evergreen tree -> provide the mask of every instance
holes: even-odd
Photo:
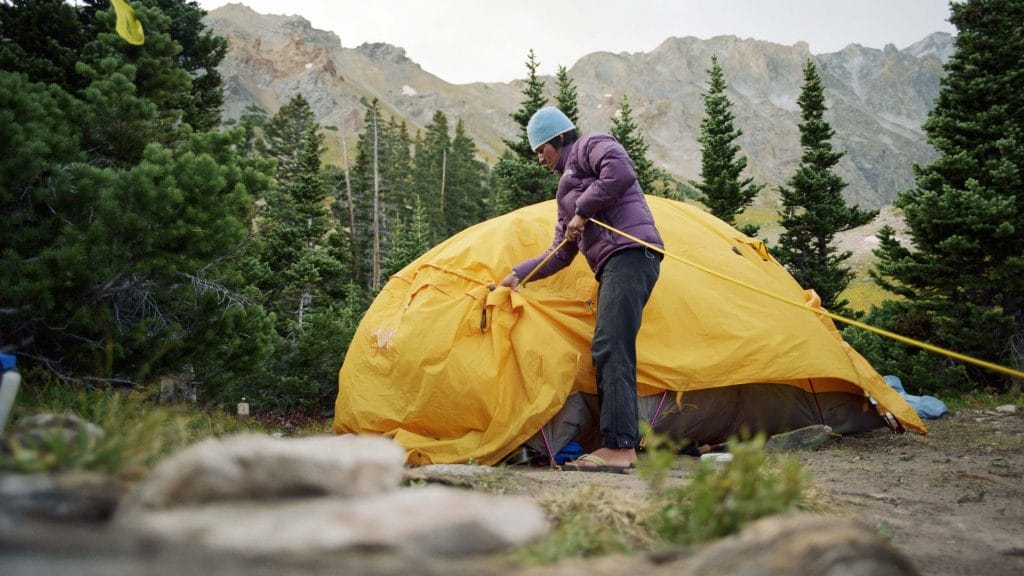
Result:
[[[254,196],[262,196],[269,187],[270,165],[239,153],[243,132],[195,132],[183,119],[180,94],[189,93],[192,77],[176,57],[181,47],[170,35],[171,19],[153,4],[141,8],[148,38],[144,47],[129,46],[113,32],[113,10],[99,10],[91,3],[79,5],[38,1],[5,3],[0,8],[0,58],[4,63],[0,80],[0,220],[6,233],[0,249],[0,296],[3,325],[0,346],[21,354],[25,368],[39,367],[73,383],[133,385],[168,373],[190,372],[206,394],[214,394],[230,380],[254,375],[269,353],[273,333],[267,317],[244,284],[232,252],[247,235]],[[196,103],[196,114],[216,114],[204,104]]]
[[[839,298],[855,273],[843,264],[853,253],[839,252],[835,244],[835,234],[869,223],[878,213],[848,206],[840,193],[847,184],[833,170],[844,153],[834,151],[830,141],[835,132],[824,118],[826,109],[823,84],[812,61],[808,59],[804,69],[804,81],[798,101],[801,110],[800,137],[802,152],[800,165],[785,187],[781,188],[782,204],[780,223],[784,229],[774,253],[801,285],[815,290],[821,298],[824,307],[837,314],[852,315],[847,300]]]
[[[374,260],[378,265],[389,246],[389,232],[394,218],[401,214],[407,214],[412,210],[414,185],[419,185],[410,177],[414,172],[410,138],[404,124],[400,125],[392,121],[386,122],[382,119],[379,101],[375,100],[368,105],[364,121],[364,132],[359,135],[354,164],[350,172],[356,225],[352,240],[360,257],[354,264],[354,280],[372,292],[382,279],[374,271]]]
[[[501,214],[532,204],[553,198],[557,185],[557,176],[538,162],[537,156],[530,146],[526,130],[529,120],[535,112],[544,106],[547,100],[543,95],[545,83],[535,75],[539,65],[531,49],[526,63],[528,72],[523,91],[524,99],[519,109],[511,115],[520,128],[518,138],[514,140],[503,140],[508,148],[501,154],[493,172],[496,184],[494,205],[496,213]]]
[[[635,173],[642,190],[649,194],[658,194],[661,189],[657,183],[666,178],[665,173],[654,166],[653,162],[646,157],[649,147],[634,121],[632,115],[632,110],[627,96],[623,95],[618,112],[611,118],[612,126],[609,133],[615,137],[624,148],[632,161]]]
[[[460,118],[457,122],[448,163],[449,168],[446,183],[449,210],[447,212],[447,237],[487,218],[489,211],[487,200],[489,196],[489,177],[487,165],[477,158],[477,149],[475,144],[466,132],[464,121]]]
[[[520,159],[536,162],[536,155],[529,143],[526,128],[530,119],[535,112],[546,105],[547,99],[544,95],[545,86],[544,81],[537,76],[537,71],[539,64],[532,49],[528,53],[526,64],[528,72],[522,92],[524,98],[518,110],[510,115],[519,126],[519,134],[515,140],[502,139],[506,146],[516,154]]]
[[[183,111],[183,121],[200,131],[217,128],[221,122],[221,110],[224,100],[221,76],[217,69],[227,52],[227,39],[213,34],[201,21],[208,14],[193,1],[171,0],[136,0],[136,5],[152,4],[170,19],[168,33],[182,48],[175,58],[182,69],[191,75],[191,84],[188,91],[180,94],[181,102],[178,107]]]
[[[0,70],[25,73],[30,81],[60,86],[71,95],[78,97],[89,83],[88,79],[78,74],[74,69],[81,59],[86,45],[95,41],[99,30],[104,28],[96,19],[94,6],[88,5],[81,7],[73,6],[61,0],[18,0],[0,3]]]
[[[579,122],[578,95],[578,90],[568,72],[564,66],[559,66],[556,77],[558,93],[557,92],[556,106],[560,110],[568,117],[577,128],[578,132],[582,133]]]
[[[391,250],[385,255],[382,264],[382,275],[387,278],[398,272],[408,264],[423,254],[433,246],[431,226],[426,208],[417,196],[414,201],[414,207],[408,217],[399,216],[393,225],[391,234],[392,242]]]
[[[268,187],[268,166],[242,159],[235,150],[242,132],[193,134],[175,149],[149,144],[140,163],[129,168],[95,166],[87,162],[89,151],[81,148],[89,104],[75,99],[58,87],[26,83],[23,77],[0,71],[0,103],[15,114],[5,116],[1,152],[4,187],[0,197],[0,225],[9,232],[2,247],[4,283],[0,283],[0,298],[4,303],[3,347],[25,354],[34,363],[70,380],[128,384],[187,367],[212,388],[218,379],[261,363],[271,337],[261,311],[240,292],[241,286],[225,257],[244,238],[252,196]],[[251,331],[252,340],[233,348],[212,336],[230,325]],[[215,348],[222,356],[216,360],[209,352]]]
[[[243,112],[239,120],[239,124],[243,131],[243,140],[240,150],[243,154],[252,155],[256,152],[258,144],[261,140],[262,136],[262,132],[267,122],[267,116],[266,111],[254,104],[249,104]]]
[[[703,95],[705,115],[701,123],[700,143],[702,155],[701,182],[691,181],[691,185],[701,191],[704,203],[715,216],[731,225],[735,225],[735,217],[752,203],[764,185],[754,184],[752,176],[741,180],[741,174],[748,164],[745,156],[738,156],[740,148],[735,142],[743,132],[734,127],[730,101],[725,93],[727,87],[722,69],[716,56],[712,56],[712,63],[708,73],[707,90]],[[740,230],[749,236],[755,236],[758,231],[758,226],[748,225]]]
[[[247,279],[257,289],[265,308],[275,314],[277,336],[272,360],[258,383],[248,384],[235,391],[259,403],[261,410],[271,408],[319,412],[330,390],[336,388],[337,359],[343,354],[348,326],[337,319],[339,308],[349,292],[351,250],[345,229],[339,225],[329,200],[334,187],[326,181],[337,174],[323,167],[324,137],[306,100],[298,95],[282,107],[265,125],[259,147],[267,157],[276,161],[275,190],[266,196],[266,205],[256,222],[256,234],[250,245]]]
[[[930,165],[916,169],[916,188],[900,195],[896,203],[903,211],[913,246],[904,246],[890,227],[881,231],[877,265],[872,274],[878,284],[901,297],[873,310],[871,320],[909,337],[927,341],[968,355],[1019,368],[1024,360],[1024,124],[1024,91],[1020,90],[1024,69],[1024,2],[1017,0],[973,0],[951,4],[951,21],[957,28],[956,51],[948,62],[938,98],[924,126],[929,140],[940,154]],[[918,390],[962,390],[981,385],[1007,390],[1012,385],[1006,377],[969,366],[951,363],[943,357],[866,335],[860,339],[878,366],[901,376]]]
[[[265,210],[258,224],[260,232],[257,239],[257,258],[262,264],[253,268],[258,274],[251,276],[251,281],[262,290],[265,306],[276,314],[280,335],[294,339],[303,327],[307,315],[318,308],[322,309],[341,296],[348,277],[348,246],[337,230],[327,200],[329,191],[321,161],[324,150],[324,138],[306,100],[297,95],[282,107],[266,124],[260,149],[277,162],[275,191],[267,197]]]
[[[398,122],[393,116],[386,124],[381,134],[381,180],[384,184],[385,195],[383,199],[385,210],[385,227],[389,226],[395,215],[401,213],[408,213],[412,210],[417,192],[413,151],[415,147],[409,134],[405,121]]]
[[[280,109],[263,127],[262,139],[256,144],[260,152],[276,161],[275,179],[281,188],[287,188],[296,184],[301,177],[304,168],[301,164],[301,158],[310,128],[316,126],[315,116],[307,100],[300,94],[295,96],[283,105]]]
[[[420,203],[424,211],[431,230],[440,239],[447,235],[447,218],[452,216],[448,176],[451,145],[449,133],[448,119],[442,111],[435,111],[431,122],[425,127],[425,136],[417,146],[414,162],[416,179],[416,201]],[[407,222],[412,207],[408,208],[402,215]]]

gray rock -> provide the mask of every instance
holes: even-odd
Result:
[[[41,413],[23,418],[13,426],[11,431],[3,437],[5,449],[14,450],[47,450],[56,438],[65,443],[74,443],[84,440],[87,445],[93,445],[105,435],[102,428],[70,412],[63,414]]]
[[[1014,414],[1018,411],[1016,405],[1010,404],[1002,405],[996,408],[996,412],[1007,414]]]
[[[116,479],[97,473],[74,471],[55,474],[36,473],[32,474],[20,474],[12,473],[0,474],[0,514],[15,518],[30,518],[40,520],[95,522],[105,521],[111,517],[126,487]]]
[[[530,498],[492,495],[436,486],[412,488],[359,498],[316,498],[269,502],[228,502],[145,512],[124,518],[119,527],[163,541],[188,543],[250,555],[305,554],[319,551],[372,550],[434,556],[457,556],[495,552],[525,543],[546,533],[548,526],[543,509]]]
[[[773,435],[766,441],[765,450],[772,451],[815,450],[823,445],[832,438],[832,428],[824,425],[811,425],[788,432]]]
[[[395,489],[401,482],[405,457],[404,450],[392,440],[381,437],[346,436],[324,436],[280,439],[262,435],[247,434],[221,439],[210,439],[192,446],[162,461],[123,503],[117,515],[131,514],[140,509],[153,510],[228,500],[256,500],[327,495],[350,497],[367,495]]]
[[[673,564],[674,570],[657,572],[685,576],[774,576],[782,574],[789,576],[909,576],[919,574],[911,561],[872,530],[849,520],[815,516],[807,514],[768,517],[752,524],[737,535],[716,541],[698,550],[694,556]]]

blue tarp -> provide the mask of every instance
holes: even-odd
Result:
[[[887,383],[898,392],[917,413],[920,418],[927,419],[934,419],[940,417],[948,412],[948,407],[938,398],[931,396],[918,396],[907,394],[899,377],[892,375],[885,375],[884,378]]]

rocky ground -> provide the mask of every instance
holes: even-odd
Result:
[[[795,454],[812,476],[808,508],[814,514],[799,521],[799,536],[787,543],[776,539],[757,553],[761,572],[727,567],[707,568],[709,560],[747,555],[735,540],[677,554],[568,559],[556,565],[521,565],[507,555],[431,556],[363,547],[339,553],[298,549],[285,553],[259,554],[226,552],[112,528],[104,518],[104,510],[130,487],[97,479],[79,483],[77,499],[37,495],[34,502],[19,502],[10,478],[0,479],[6,487],[0,505],[0,571],[4,575],[81,574],[290,574],[584,574],[588,576],[642,572],[650,574],[773,574],[769,563],[789,550],[803,550],[808,539],[834,531],[847,549],[856,545],[849,534],[839,534],[852,520],[868,529],[855,538],[882,536],[923,575],[985,574],[998,576],[1024,574],[1024,411],[1007,408],[1000,410],[963,410],[927,423],[931,433],[894,435],[885,430],[837,439],[814,451]],[[611,487],[627,495],[643,497],[648,487],[639,474],[585,474],[522,466],[502,471],[501,493],[538,499],[589,485]],[[693,459],[681,457],[670,481],[685,482],[692,473]],[[791,566],[785,573],[815,573],[811,566]],[[762,534],[789,528],[777,523],[761,529]],[[32,507],[49,509],[49,515],[22,513]],[[888,574],[914,573],[905,569]],[[475,490],[494,488],[477,485]]]
[[[966,410],[925,422],[930,432],[924,436],[912,433],[895,435],[886,429],[839,439],[816,451],[794,453],[812,475],[811,506],[817,514],[859,520],[892,540],[893,544],[911,559],[922,575],[1024,575],[1024,413],[1019,409],[1012,413],[992,410]],[[530,472],[524,474],[542,483],[545,489],[564,489],[576,484],[599,481],[639,492],[645,487],[636,477],[587,474]]]

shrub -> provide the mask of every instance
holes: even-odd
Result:
[[[701,462],[689,484],[667,488],[652,486],[659,494],[652,500],[647,519],[651,532],[664,541],[680,544],[693,544],[735,533],[748,523],[759,518],[789,511],[800,505],[806,482],[805,475],[797,461],[792,459],[773,460],[766,457],[764,449],[765,437],[761,434],[746,443],[730,442],[730,451],[734,459],[719,470],[713,463]]]

